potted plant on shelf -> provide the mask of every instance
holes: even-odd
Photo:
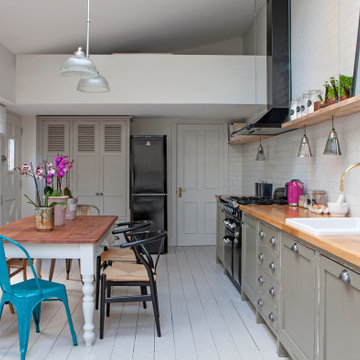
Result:
[[[324,83],[325,91],[325,96],[323,100],[320,95],[319,98],[321,102],[320,107],[323,108],[338,102],[340,96],[340,101],[344,100],[350,97],[352,88],[353,77],[348,76],[339,74],[339,80],[334,77],[330,77],[330,79]],[[340,79],[340,84],[339,82]]]
[[[35,170],[31,162],[30,164],[25,163],[18,169],[21,175],[29,176],[33,178],[35,186],[35,202],[26,194],[23,195],[27,200],[29,204],[33,205],[35,208],[35,224],[36,228],[40,231],[49,231],[53,230],[54,226],[54,207],[57,203],[52,201],[49,206],[50,191],[47,191],[44,197],[40,194],[42,186],[42,182],[46,179],[45,172],[45,167],[41,164],[37,166]]]
[[[49,201],[52,201],[58,203],[55,207],[54,216],[54,220],[55,226],[60,226],[64,224],[65,220],[65,214],[68,201],[70,196],[73,197],[70,190],[67,186],[63,191],[62,187],[62,183],[63,179],[69,176],[69,173],[73,166],[73,161],[69,161],[67,156],[61,154],[56,156],[54,164],[47,162],[45,164],[45,173],[46,181],[47,185],[44,190],[44,194],[50,193]],[[56,188],[53,186],[55,181]]]

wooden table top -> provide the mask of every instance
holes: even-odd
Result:
[[[329,215],[318,215],[313,213],[306,209],[287,206],[289,205],[245,205],[240,207],[240,209],[245,212],[290,234],[301,239],[314,246],[349,262],[359,267],[360,267],[360,235],[353,234],[345,235],[325,235],[317,236],[305,231],[300,230],[286,224],[286,218],[323,217],[329,217]]]
[[[41,232],[35,228],[35,216],[30,216],[6,225],[0,226],[0,235],[7,237],[20,243],[43,244],[94,244],[101,240],[106,233],[113,225],[118,218],[117,216],[79,216],[74,220],[66,220],[65,225],[57,227],[55,227],[53,231]]]

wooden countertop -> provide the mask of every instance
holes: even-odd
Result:
[[[75,220],[66,220],[65,225],[57,227],[55,227],[53,231],[41,232],[35,229],[35,220],[34,216],[30,216],[6,225],[0,226],[0,235],[7,237],[20,243],[45,244],[45,243],[64,244],[94,244],[101,240],[102,238],[118,219],[117,216],[77,216]]]
[[[286,218],[320,217],[328,216],[330,215],[319,215],[312,213],[308,210],[303,208],[291,207],[287,205],[243,205],[239,207],[244,212],[257,218],[299,238],[314,246],[360,267],[360,235],[325,235],[319,236],[297,229],[286,224]]]

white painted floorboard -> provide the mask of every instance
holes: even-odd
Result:
[[[162,338],[157,338],[151,302],[145,310],[140,303],[111,304],[111,317],[105,319],[105,337],[102,341],[98,339],[99,312],[95,310],[96,341],[93,347],[86,348],[82,338],[83,317],[82,312],[82,295],[78,264],[74,260],[70,280],[65,280],[65,262],[61,260],[57,262],[53,281],[62,282],[66,285],[73,320],[79,343],[77,347],[72,346],[71,337],[63,305],[59,302],[43,303],[40,327],[41,332],[37,335],[32,323],[26,360],[116,360],[236,360],[274,360],[285,359],[277,357],[275,341],[271,333],[264,324],[256,324],[254,311],[248,303],[241,301],[239,293],[224,274],[222,268],[215,260],[215,247],[206,247],[184,247],[170,248],[169,254],[162,256],[158,268],[158,284]],[[10,313],[8,306],[5,306],[0,324],[0,359],[12,360],[19,359],[17,316]],[[138,292],[137,288],[128,287],[113,291],[117,294],[132,294]],[[43,278],[47,278],[49,263],[45,261],[43,267]],[[22,277],[20,273],[14,281],[21,281]]]

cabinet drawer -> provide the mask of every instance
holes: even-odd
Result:
[[[276,332],[278,328],[278,312],[265,297],[258,297],[258,299],[256,305],[258,311],[259,311],[263,318],[271,329],[276,333]]]
[[[280,272],[279,265],[279,255],[275,253],[262,244],[260,247],[259,245],[257,260],[259,268],[263,272],[267,274],[276,281],[278,281]]]
[[[278,284],[275,280],[264,273],[263,273],[258,276],[258,297],[267,298],[269,302],[273,306],[277,308],[279,307],[279,288]],[[260,281],[262,278],[263,282]]]
[[[262,223],[259,223],[259,228],[258,237],[261,243],[267,246],[271,249],[276,252],[279,252],[279,232],[276,230]]]

